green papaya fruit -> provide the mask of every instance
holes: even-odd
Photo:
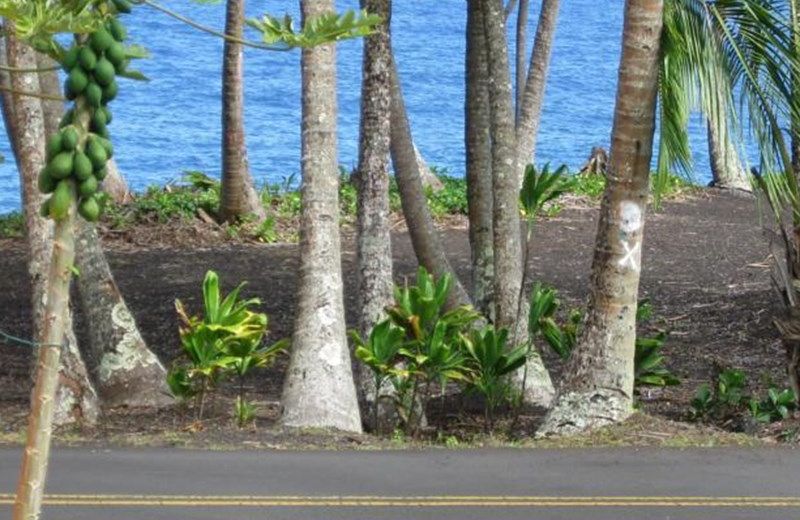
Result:
[[[103,107],[101,107],[95,110],[94,110],[91,116],[90,121],[91,125],[105,126],[107,123],[107,119],[105,111]]]
[[[109,60],[102,56],[98,61],[94,71],[94,77],[98,84],[102,86],[107,86],[114,80],[116,72],[113,64]]]
[[[132,9],[131,3],[127,0],[111,0],[118,12],[126,14],[130,13]]]
[[[48,169],[51,176],[55,179],[61,180],[67,178],[72,173],[73,167],[73,153],[71,152],[62,151],[53,158],[48,164]]]
[[[61,136],[61,145],[63,150],[70,151],[74,150],[77,146],[79,138],[77,130],[71,126],[64,129],[60,132]]]
[[[75,153],[73,161],[73,173],[78,181],[83,181],[92,176],[93,170],[93,165],[90,159],[85,153],[79,151]]]
[[[76,95],[81,94],[87,87],[89,80],[87,76],[81,68],[76,67],[71,70],[67,79],[67,87],[68,91]]]
[[[94,32],[89,37],[89,43],[94,51],[99,54],[106,50],[114,41],[114,39],[109,32],[102,27]]]
[[[72,192],[69,180],[61,180],[58,183],[49,201],[49,215],[55,220],[60,220],[67,216],[73,199]]]
[[[99,219],[100,213],[100,206],[94,197],[88,197],[81,201],[78,206],[78,212],[87,222],[95,222]]]
[[[127,31],[125,26],[120,20],[116,18],[112,18],[108,23],[108,27],[109,31],[117,42],[123,42],[127,37]]]
[[[90,176],[79,184],[78,191],[81,197],[87,198],[91,196],[98,191],[99,184],[97,180],[94,176]]]
[[[106,105],[105,107],[101,107],[100,111],[101,110],[104,112],[105,116],[105,120],[106,124],[110,124],[112,122],[113,116],[112,118],[112,113],[109,108]]]
[[[105,55],[109,62],[113,64],[115,68],[121,66],[124,62],[126,57],[125,50],[124,46],[119,42],[115,42],[106,50]]]
[[[105,165],[108,159],[108,155],[104,147],[100,142],[97,137],[89,139],[85,152],[90,160],[95,171],[102,169]]]
[[[39,211],[40,216],[43,218],[49,218],[50,214],[50,200],[49,198],[45,200],[44,200],[41,205]]]
[[[59,128],[63,128],[71,124],[72,124],[74,117],[74,109],[70,109],[65,112],[65,113],[62,118],[59,125]]]
[[[80,64],[84,71],[89,72],[93,71],[95,69],[98,59],[98,58],[94,51],[88,46],[83,46],[80,51],[78,58]]]
[[[102,89],[102,103],[105,104],[113,100],[116,96],[118,92],[118,86],[116,81],[112,80],[109,84]]]
[[[76,99],[78,94],[72,91],[70,84],[69,78],[67,78],[64,82],[64,94],[66,99],[70,101]]]
[[[104,133],[105,134],[109,134],[104,120],[104,116],[100,116],[98,117],[93,117],[90,123],[90,130],[95,134],[105,137]]]
[[[62,151],[62,134],[59,132],[50,136],[47,141],[46,146],[46,160],[49,161],[59,153]]]
[[[100,138],[98,140],[105,150],[107,155],[109,159],[113,157],[114,151],[113,145],[111,141],[107,138]]]
[[[86,88],[85,96],[88,103],[91,107],[95,108],[99,108],[102,104],[103,91],[100,86],[95,83],[90,83]]]
[[[44,167],[40,172],[38,178],[38,188],[41,193],[46,194],[52,193],[56,187],[56,182],[51,176],[47,167]]]
[[[78,61],[79,55],[81,48],[77,46],[72,46],[67,50],[62,59],[61,62],[63,70],[68,73],[74,68]]]
[[[106,167],[105,167],[94,172],[94,176],[96,177],[98,181],[102,181],[107,177],[108,173],[108,171]]]

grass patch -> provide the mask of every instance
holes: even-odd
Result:
[[[19,212],[13,212],[5,214],[0,214],[0,238],[21,238],[24,234],[24,220],[22,214]]]

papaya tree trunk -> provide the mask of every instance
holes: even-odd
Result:
[[[292,427],[315,427],[360,432],[362,426],[346,336],[340,251],[336,111],[336,44],[331,43],[302,50],[301,60],[302,82],[302,138],[301,142],[302,202],[300,225],[300,274],[297,306],[290,362],[284,385],[282,424]],[[331,12],[335,9],[333,0],[301,0],[300,4],[303,20]]]
[[[485,316],[492,318],[494,313],[493,289],[494,265],[492,210],[491,144],[487,62],[482,10],[479,2],[468,2],[465,78],[466,90],[465,117],[466,170],[469,222],[469,238],[471,247],[473,300],[476,308]]]
[[[247,215],[254,215],[262,221],[266,218],[265,210],[257,193],[248,167],[243,108],[243,52],[241,44],[225,39],[223,50],[222,91],[222,174],[220,216],[223,220],[234,221]],[[245,0],[227,0],[226,17],[226,33],[236,38],[242,38],[245,15]]]
[[[46,275],[42,282],[44,289],[41,300],[34,303],[34,308],[42,306],[36,339],[39,344],[37,366],[26,438],[15,502],[12,516],[13,520],[36,520],[40,514],[46,476],[53,423],[57,408],[73,404],[63,399],[64,390],[72,390],[60,371],[62,350],[73,353],[67,349],[69,320],[69,289],[74,260],[74,229],[75,207],[73,203],[66,217],[56,223],[52,232],[40,223],[26,219],[30,242],[39,241],[36,251],[40,256],[49,245],[50,262],[46,267],[43,261],[39,266]],[[23,180],[37,177],[40,168],[44,165],[44,126],[42,106],[38,98],[16,94],[12,96],[14,127],[17,132],[17,157]],[[34,50],[9,35],[6,41],[7,61],[11,67],[28,69],[38,67]],[[12,88],[21,92],[40,92],[38,73],[13,73],[11,79]],[[37,201],[31,199],[36,190],[35,186],[23,186],[24,203],[28,213],[38,211]],[[71,185],[71,198],[75,199],[75,186]]]
[[[525,166],[530,163],[534,163],[537,138],[539,129],[553,43],[556,31],[560,0],[542,0],[541,9],[535,38],[526,80],[521,84],[518,78],[518,88],[522,89],[518,94],[518,117],[516,125],[517,151],[520,185]]]
[[[10,117],[12,124],[7,128],[10,142],[14,151],[19,173],[29,257],[28,269],[31,283],[33,337],[38,342],[43,342],[49,270],[48,266],[52,258],[53,225],[50,221],[41,217],[38,212],[43,199],[38,189],[38,174],[45,164],[44,142],[46,130],[43,105],[40,99],[30,96],[12,95],[4,98],[4,112]],[[61,425],[78,422],[94,424],[97,418],[99,407],[96,393],[90,380],[78,347],[73,328],[72,317],[68,306],[64,321],[65,339],[61,359],[55,405],[54,424]],[[36,53],[29,47],[8,34],[5,39],[6,49],[5,61],[12,67],[29,69],[37,67]],[[13,73],[8,83],[13,89],[22,92],[41,92],[38,75],[34,73]]]
[[[581,335],[573,352],[555,402],[539,431],[540,435],[575,433],[624,420],[632,413],[637,300],[641,266],[641,257],[654,133],[660,57],[660,40],[663,22],[663,0],[626,0],[622,50],[607,184],[601,206],[593,264],[587,313]]]
[[[448,306],[452,307],[470,303],[470,299],[452,268],[448,260],[428,207],[419,169],[419,164],[415,156],[413,140],[395,62],[392,56],[391,71],[392,91],[390,152],[407,227],[418,262],[437,278],[449,273],[453,275],[454,285],[448,300]]]
[[[513,98],[509,68],[508,46],[506,40],[502,0],[480,0],[486,45],[489,86],[492,171],[495,324],[499,327],[507,328],[515,344],[527,343],[527,298],[520,298],[523,276],[519,204],[519,184],[514,121]],[[523,399],[529,404],[547,406],[552,399],[554,391],[550,376],[536,348],[532,345],[525,370],[516,372],[514,379],[520,389],[524,391]]]

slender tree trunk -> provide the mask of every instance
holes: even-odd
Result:
[[[526,75],[527,47],[527,27],[529,12],[529,0],[520,0],[519,3],[516,25],[515,62],[515,75],[516,83],[515,96],[516,94],[515,113],[516,121],[518,121],[522,104],[522,99],[525,86]]]
[[[391,93],[391,57],[390,34],[391,0],[362,0],[361,8],[381,17],[384,21],[373,34],[364,39],[361,97],[361,115],[359,145],[359,159],[356,177],[358,192],[357,223],[358,234],[357,245],[357,323],[361,335],[366,338],[376,323],[385,317],[385,307],[391,304],[393,299],[392,256],[389,207],[389,156]],[[356,373],[360,392],[369,409],[375,406],[377,396],[374,379],[370,370],[360,363],[356,363]]]
[[[479,1],[469,1],[468,5],[467,28],[465,128],[466,154],[466,170],[469,218],[469,236],[471,248],[473,300],[477,309],[486,316],[492,318],[494,313],[493,282],[494,272],[493,228],[490,116],[487,61],[483,19]]]
[[[391,72],[392,82],[391,132],[390,146],[391,156],[402,204],[403,212],[414,249],[419,263],[438,278],[447,273],[453,274],[454,284],[448,303],[450,307],[470,303],[469,297],[454,272],[445,253],[441,240],[434,226],[421,181],[418,162],[416,161],[412,136],[395,62],[392,58]]]
[[[37,342],[44,342],[49,268],[53,253],[52,247],[53,227],[52,222],[39,216],[39,209],[44,197],[38,191],[38,174],[45,164],[44,144],[46,131],[43,105],[37,97],[13,95],[4,98],[4,111],[10,116],[12,123],[8,129],[19,172],[29,256],[28,265],[31,283],[33,333]],[[60,354],[59,381],[54,409],[54,424],[62,425],[80,421],[89,424],[95,424],[99,410],[97,397],[80,354],[73,329],[71,313],[68,306],[64,321],[65,340],[63,350]],[[7,63],[14,68],[37,68],[36,53],[29,47],[11,36],[5,38]],[[39,92],[41,87],[37,73],[13,73],[9,83],[16,91]]]
[[[542,4],[533,49],[530,60],[529,69],[522,94],[518,94],[519,103],[516,129],[517,143],[517,157],[519,168],[520,186],[525,165],[535,162],[535,151],[543,104],[549,66],[551,59],[553,42],[555,37],[559,8],[559,0],[542,0]]]
[[[624,420],[632,413],[637,297],[641,266],[641,254],[653,143],[660,57],[660,40],[663,21],[663,0],[627,0],[610,162],[605,193],[601,205],[586,320],[578,344],[573,352],[555,403],[538,434],[570,434]]]
[[[116,284],[104,254],[94,224],[78,218],[75,225],[77,246],[75,263],[81,275],[77,277],[78,297],[88,330],[87,345],[90,352],[89,359],[95,363],[93,370],[103,406],[108,407],[124,406],[135,407],[139,406],[156,407],[170,404],[172,400],[166,382],[166,370],[155,355],[148,349]],[[43,102],[45,135],[55,134],[64,111],[62,102]],[[56,70],[39,73],[41,91],[49,97],[61,94]],[[39,61],[40,66],[50,67],[54,62],[49,59]]]
[[[50,263],[41,262],[38,267],[48,274],[43,278],[46,289],[34,303],[34,308],[43,307],[38,316],[36,339],[39,344],[35,387],[32,395],[26,442],[12,518],[16,520],[34,520],[40,517],[54,417],[59,414],[58,408],[72,407],[67,413],[73,414],[80,411],[81,402],[65,400],[67,394],[75,396],[82,391],[81,383],[67,379],[60,360],[62,349],[70,357],[74,351],[67,347],[71,340],[67,331],[71,328],[69,305],[69,288],[74,259],[74,233],[75,205],[72,204],[66,217],[56,222],[51,233],[49,228],[26,217],[30,244],[39,243],[32,251],[38,254],[49,246]],[[37,98],[15,94],[12,96],[14,125],[18,165],[22,174],[23,198],[27,215],[31,213],[37,188],[30,186],[30,179],[35,179],[44,163],[44,117],[41,103]],[[37,67],[35,54],[31,48],[10,36],[6,39],[7,62],[11,67],[28,69]],[[23,92],[40,92],[38,73],[12,73],[11,84],[14,89]],[[76,196],[74,184],[70,184],[72,199]],[[14,29],[7,23],[10,35]],[[38,259],[32,254],[31,263]]]
[[[300,275],[297,312],[295,321],[291,359],[284,386],[282,424],[293,427],[317,427],[359,432],[362,428],[345,329],[339,229],[337,144],[336,131],[336,46],[332,43],[302,50],[302,209],[300,229]],[[312,17],[331,12],[335,9],[333,0],[301,0],[300,5],[304,21]]]
[[[480,0],[483,15],[489,75],[489,93],[491,118],[493,209],[494,282],[495,323],[500,327],[507,328],[515,344],[521,344],[527,341],[526,318],[528,305],[527,298],[520,299],[523,269],[520,236],[519,199],[519,187],[512,91],[508,63],[508,47],[506,42],[502,0]],[[550,377],[537,350],[532,347],[525,370],[515,373],[515,382],[525,393],[522,398],[528,403],[545,406],[550,404],[554,391]]]
[[[710,165],[712,174],[712,185],[718,188],[748,192],[752,191],[751,185],[747,178],[747,174],[729,137],[725,132],[720,133],[716,125],[711,121],[707,121],[707,135]]]
[[[223,54],[222,89],[222,174],[220,216],[223,220],[233,221],[252,213],[261,220],[266,219],[266,214],[249,172],[245,135],[243,108],[243,54],[242,45],[225,39]],[[245,15],[245,0],[227,0],[226,19],[226,33],[237,38],[242,38]]]

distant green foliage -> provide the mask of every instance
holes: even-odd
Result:
[[[434,217],[442,217],[448,215],[468,215],[468,205],[466,184],[465,180],[447,175],[446,170],[439,170],[432,168],[433,172],[437,175],[444,186],[438,190],[426,189],[426,196],[431,212]],[[399,202],[399,192],[397,198]]]
[[[19,212],[12,212],[6,214],[0,215],[0,239],[5,238],[21,238],[24,234],[24,220],[22,214]]]

